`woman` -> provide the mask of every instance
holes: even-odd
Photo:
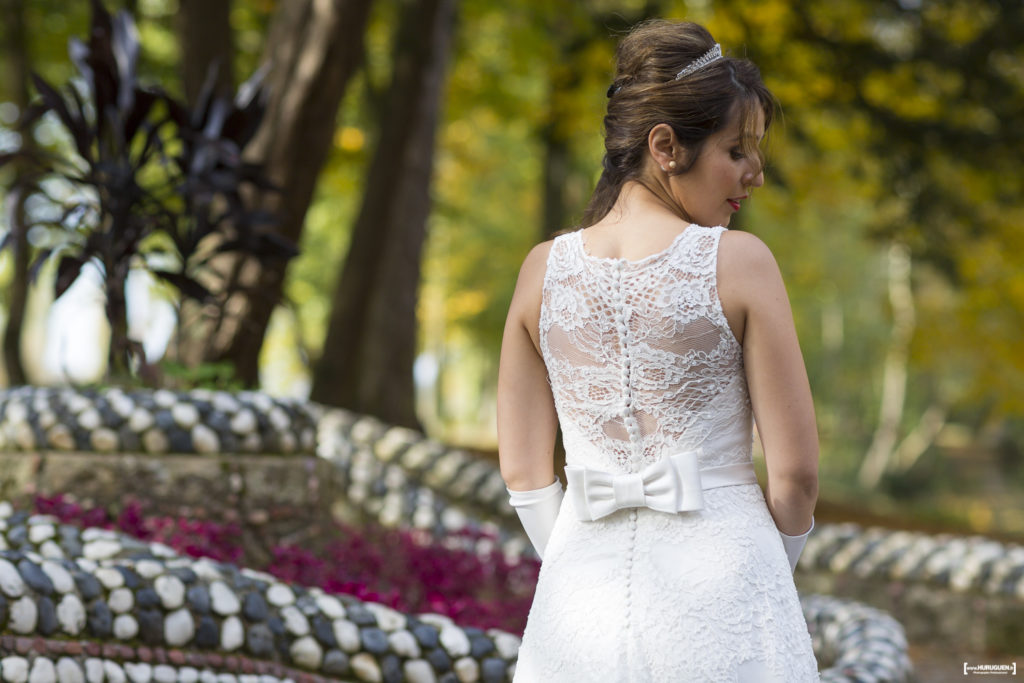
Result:
[[[812,525],[817,489],[818,444],[810,391],[782,278],[769,249],[753,235],[725,229],[752,189],[764,184],[759,146],[774,113],[774,102],[753,63],[725,56],[703,26],[654,20],[636,27],[618,46],[618,74],[609,90],[604,169],[580,229],[534,247],[522,266],[505,329],[499,375],[499,445],[502,473],[524,526],[543,562],[517,665],[516,680],[528,683],[572,681],[817,681],[816,664],[791,573]],[[752,418],[756,420],[767,463],[767,490],[758,487],[751,462]],[[553,442],[560,423],[566,450],[568,488],[565,496],[553,470]]]

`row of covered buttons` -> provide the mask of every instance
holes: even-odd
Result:
[[[624,262],[620,260],[616,264],[616,277],[613,282],[613,291],[615,298],[615,311],[614,320],[621,342],[620,346],[623,356],[623,362],[621,374],[621,381],[623,398],[622,413],[625,425],[631,441],[636,442],[639,438],[639,429],[638,424],[631,411],[632,405],[630,382],[630,358],[629,329],[625,322],[623,297],[621,284]]]

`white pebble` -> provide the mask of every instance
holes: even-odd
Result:
[[[134,605],[134,595],[130,589],[122,587],[113,590],[109,595],[107,603],[112,612],[116,614],[123,614],[129,612]]]
[[[215,454],[220,452],[220,442],[217,433],[209,427],[203,424],[196,424],[191,430],[191,437],[193,445],[197,453],[208,454]]]
[[[198,422],[200,415],[198,410],[194,405],[186,403],[176,403],[171,409],[171,414],[176,423],[183,428],[188,429],[192,427]]]
[[[237,412],[231,420],[230,425],[233,432],[240,435],[250,434],[256,430],[257,426],[257,421],[253,412],[248,409],[244,409]]]
[[[56,671],[53,662],[43,657],[37,657],[33,662],[29,675],[29,683],[56,683]]]
[[[453,662],[453,669],[460,683],[474,683],[479,680],[480,672],[479,664],[475,659],[468,657],[463,657]]]
[[[293,661],[299,666],[309,670],[316,670],[319,668],[323,658],[323,652],[321,647],[312,636],[305,636],[296,640],[292,645],[289,652]]]
[[[280,607],[295,603],[295,596],[291,588],[283,584],[278,583],[271,586],[268,590],[266,596],[267,601],[271,604]]]
[[[393,631],[405,627],[407,620],[405,615],[387,606],[376,603],[369,602],[364,605],[375,617],[380,628],[385,631]]]
[[[134,568],[137,573],[144,578],[149,579],[153,579],[164,573],[164,565],[157,561],[146,559],[144,559],[137,562]]]
[[[440,641],[445,650],[454,658],[467,656],[470,652],[470,642],[464,631],[455,625],[442,628],[440,634]]]
[[[348,621],[341,619],[335,619],[332,625],[334,635],[341,649],[347,653],[353,653],[361,650],[361,642],[358,627],[354,624]]]
[[[199,679],[199,671],[193,667],[186,666],[179,669],[178,672],[178,683],[196,683]]]
[[[133,616],[121,614],[115,618],[113,624],[113,632],[115,637],[121,640],[128,640],[134,638],[138,632],[138,625]]]
[[[69,593],[64,595],[56,607],[56,615],[62,630],[69,635],[74,636],[78,635],[86,625],[86,614],[85,609],[78,595],[73,593]]]
[[[23,634],[32,633],[35,629],[37,621],[38,611],[37,607],[32,598],[26,595],[11,603],[9,607],[9,615],[8,628],[14,632]]]
[[[236,594],[222,581],[215,581],[209,586],[209,590],[213,611],[220,615],[224,616],[236,614],[240,611],[240,603]]]
[[[121,550],[121,545],[117,541],[105,539],[99,539],[85,544],[83,548],[83,555],[88,559],[97,560],[108,559],[118,554]]]
[[[410,632],[404,630],[400,630],[389,634],[388,639],[391,649],[396,653],[403,657],[410,658],[418,658],[422,654],[418,643],[415,638]]]
[[[77,662],[69,657],[62,657],[57,661],[56,668],[57,680],[61,683],[85,683],[85,677],[82,669]]]
[[[88,683],[103,683],[104,679],[104,667],[102,659],[91,657],[86,659],[84,663],[85,667],[85,678]]]
[[[346,612],[341,602],[335,597],[331,595],[319,595],[316,599],[317,604],[324,615],[331,619],[339,619],[344,617]]]
[[[56,530],[52,524],[34,524],[29,527],[28,533],[28,537],[31,543],[37,545],[55,536]]]
[[[55,541],[51,539],[44,542],[40,547],[40,555],[45,558],[54,559],[61,559],[65,558],[65,554],[63,550]]]
[[[2,673],[4,681],[8,683],[26,683],[28,679],[29,664],[26,658],[18,656],[10,656],[0,659],[0,670]]]
[[[94,451],[104,453],[114,452],[119,449],[120,444],[117,432],[111,429],[105,427],[101,427],[92,431],[90,435],[90,443]]]
[[[126,676],[121,666],[117,663],[110,660],[104,660],[103,665],[107,680],[110,683],[125,683],[126,680]]]
[[[353,671],[360,680],[370,683],[381,683],[382,679],[382,675],[379,666],[373,656],[366,652],[362,652],[352,657],[350,661],[350,665]]]
[[[62,566],[53,561],[47,560],[42,563],[41,567],[50,579],[58,593],[70,593],[74,588],[74,582],[69,572]]]
[[[153,667],[153,680],[159,683],[176,683],[178,680],[178,676],[176,671],[173,667],[163,664]]]
[[[232,651],[241,647],[244,642],[244,631],[242,623],[238,617],[231,616],[223,621],[221,632],[221,649],[228,651]]]
[[[79,414],[78,419],[79,425],[86,430],[94,430],[102,425],[102,419],[99,412],[94,408],[89,408]]]
[[[154,418],[150,412],[142,408],[136,408],[131,414],[128,421],[128,426],[130,430],[136,433],[143,433],[154,424]]]
[[[123,665],[128,678],[134,683],[149,683],[152,679],[152,666],[146,662],[133,663],[127,662]]]
[[[189,610],[182,608],[172,612],[165,617],[164,630],[165,641],[172,646],[177,647],[183,646],[191,640],[194,635],[195,629],[193,618]]]
[[[169,610],[173,610],[181,607],[184,603],[185,591],[186,591],[184,583],[174,575],[161,575],[155,580],[154,587],[159,596],[164,607]]]
[[[124,576],[118,571],[109,567],[100,567],[95,570],[94,575],[107,590],[118,588],[124,585]],[[80,561],[78,566],[83,566]]]
[[[26,587],[22,578],[15,566],[5,559],[0,558],[0,590],[9,597],[15,598],[23,595]]]
[[[280,613],[283,620],[286,630],[296,636],[304,636],[310,633],[310,626],[306,617],[292,604],[281,609]]]

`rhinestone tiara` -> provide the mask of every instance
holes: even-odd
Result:
[[[711,49],[678,72],[675,77],[676,81],[700,69],[717,60],[722,58],[722,54],[720,44],[716,43]]]

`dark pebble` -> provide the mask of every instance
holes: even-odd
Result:
[[[141,608],[149,608],[161,606],[161,601],[157,592],[152,588],[147,586],[137,591],[135,599],[136,605]]]
[[[216,621],[209,614],[201,617],[196,629],[195,640],[196,646],[203,649],[219,649],[220,645],[220,630]]]
[[[7,599],[0,593],[0,625],[5,624],[7,619],[7,612],[8,606]]]
[[[439,642],[439,632],[435,627],[424,623],[419,623],[412,627],[411,632],[419,643],[424,648],[434,648],[438,646]]]
[[[25,511],[16,511],[7,518],[9,527],[12,527],[24,524],[31,515]],[[7,533],[10,534],[10,529]],[[9,535],[7,540],[10,540]]]
[[[268,627],[264,624],[256,624],[248,629],[247,638],[247,646],[248,650],[253,656],[258,657],[268,658],[272,656],[274,651],[274,636]]]
[[[175,421],[170,411],[166,409],[162,409],[155,412],[153,416],[155,426],[165,433],[177,426]]]
[[[186,595],[188,602],[194,610],[202,614],[209,614],[211,610],[211,600],[208,589],[204,585],[199,584],[188,587]]]
[[[333,648],[338,646],[331,623],[323,616],[318,615],[311,617],[311,624],[313,633],[316,639],[323,645],[328,648]]]
[[[17,564],[17,568],[26,584],[37,592],[45,595],[49,595],[53,594],[55,589],[51,580],[39,566],[32,562],[26,559],[22,559]]]
[[[123,577],[125,582],[125,587],[134,590],[138,588],[142,583],[141,577],[132,570],[127,567],[118,565],[114,567]],[[127,548],[127,544],[122,543],[122,546]]]
[[[470,656],[476,659],[480,659],[487,655],[491,654],[495,651],[495,647],[492,641],[484,636],[471,637],[470,641],[471,645],[471,649]]]
[[[120,444],[120,450],[127,453],[142,452],[142,446],[140,438],[136,432],[125,425],[118,430],[118,437]]]
[[[82,599],[87,602],[92,600],[97,597],[102,593],[102,586],[99,581],[91,574],[79,571],[72,574],[79,593]]]
[[[36,629],[41,635],[48,636],[52,634],[57,630],[59,626],[56,615],[54,603],[50,598],[45,596],[39,598],[37,605],[38,607],[38,619]]]
[[[155,609],[140,609],[136,615],[139,626],[139,636],[142,641],[149,645],[159,645],[164,643],[164,621],[162,612]]]
[[[365,650],[373,654],[382,654],[388,651],[389,647],[389,642],[386,635],[381,629],[374,627],[368,627],[360,630],[360,639]]]
[[[91,436],[90,432],[76,424],[71,431],[75,442],[76,450],[83,452],[92,452]]]
[[[453,672],[449,672],[444,674],[438,679],[438,683],[460,683],[456,676]]]
[[[87,615],[87,622],[88,630],[94,637],[103,639],[111,637],[112,632],[112,627],[113,615],[107,604],[101,600],[97,600],[88,606]]]
[[[95,406],[100,414],[103,426],[112,428],[116,428],[122,424],[125,420],[120,415],[113,411],[108,404],[105,402]]]
[[[507,664],[502,660],[497,658],[487,658],[482,661],[481,670],[481,674],[483,683],[503,683],[506,679]]]
[[[267,625],[273,634],[278,637],[285,637],[286,631],[283,621],[278,616],[270,616],[267,620]]]
[[[450,656],[440,647],[427,651],[426,658],[436,672],[441,673],[447,672],[451,670],[452,664]]]
[[[8,529],[6,533],[7,542],[11,546],[19,547],[26,544],[28,541],[28,535],[27,528],[23,525],[18,525]]]
[[[198,580],[198,576],[193,570],[187,567],[175,567],[168,569],[168,572],[181,580],[184,584],[195,584]]]
[[[358,626],[376,626],[377,622],[373,614],[362,605],[357,603],[354,603],[346,607],[346,615],[347,619]]]
[[[242,614],[248,620],[254,622],[261,622],[267,619],[268,613],[268,606],[265,600],[261,594],[257,592],[250,592],[245,595],[242,606]]]
[[[194,450],[190,434],[179,428],[174,428],[167,432],[169,447],[169,452],[174,453],[192,453]]]
[[[230,419],[227,415],[220,411],[214,410],[205,418],[205,424],[212,429],[217,432],[219,436],[223,439],[223,434],[231,433]]]
[[[325,655],[322,666],[323,673],[333,676],[342,676],[349,673],[349,657],[343,652],[337,649],[333,649],[328,651]]]
[[[390,654],[380,658],[379,662],[382,676],[383,683],[402,683],[405,681],[400,658],[396,655]]]

